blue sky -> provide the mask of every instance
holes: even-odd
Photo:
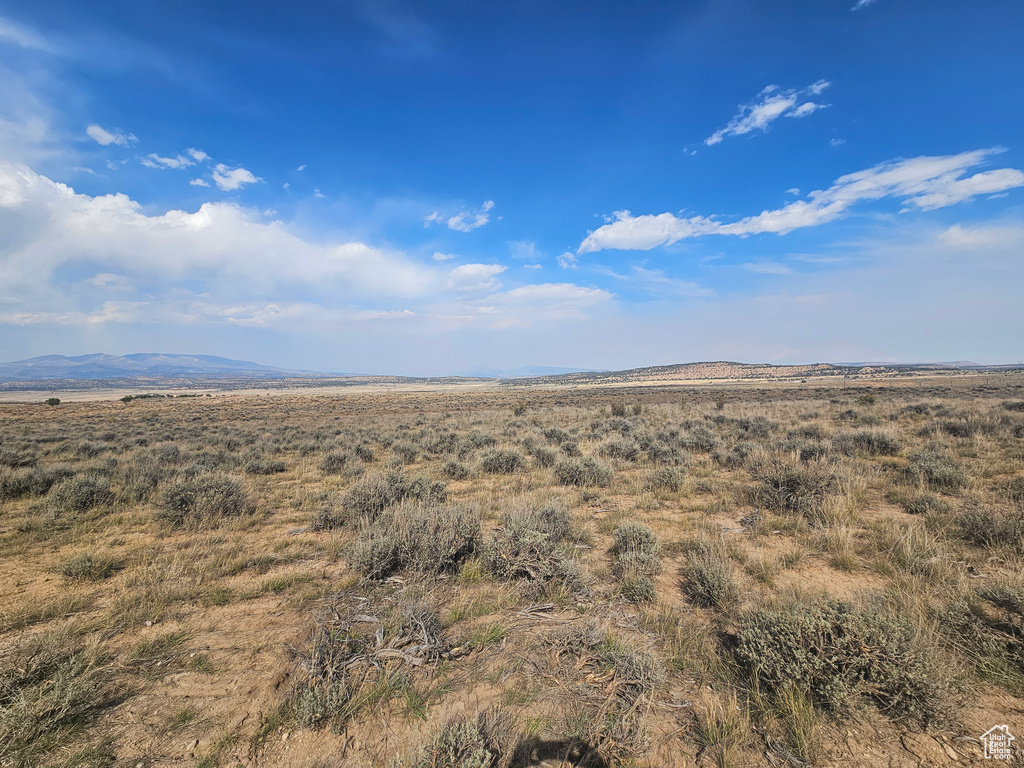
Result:
[[[0,0],[0,360],[54,353],[163,351],[215,354],[304,369],[421,374],[538,365],[616,368],[710,359],[783,362],[874,360],[1016,362],[1024,358],[1024,155],[1024,4],[1011,0],[966,4],[957,0],[618,3],[310,2],[297,9],[271,3],[34,3]]]

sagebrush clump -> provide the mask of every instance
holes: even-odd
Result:
[[[807,691],[815,702],[826,710],[837,713],[848,711],[859,699],[869,700],[889,716],[910,718],[927,723],[944,716],[949,694],[934,684],[928,661],[915,646],[913,628],[907,620],[874,608],[861,608],[829,598],[809,603],[793,603],[752,610],[743,617],[735,639],[734,655],[741,667],[765,692],[778,693],[793,685]]]
[[[192,527],[215,526],[226,518],[234,518],[255,514],[256,507],[237,479],[224,474],[213,472],[200,472],[193,476],[180,479],[166,488],[161,499],[161,506],[157,513],[157,518],[181,527]]]

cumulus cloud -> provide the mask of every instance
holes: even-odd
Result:
[[[811,100],[807,97],[820,95],[831,83],[826,80],[820,80],[803,89],[781,89],[775,85],[770,85],[763,89],[753,101],[741,106],[739,113],[732,118],[726,126],[718,130],[705,140],[705,144],[709,146],[721,143],[725,137],[745,135],[755,131],[766,132],[772,123],[780,117],[802,118],[828,106]]]
[[[213,181],[219,189],[226,191],[235,191],[247,184],[251,184],[263,181],[248,170],[242,167],[232,168],[222,163],[218,163],[215,167],[212,176]]]
[[[147,215],[140,204],[121,194],[93,196],[80,194],[21,165],[0,162],[0,228],[11,235],[0,242],[0,281],[15,295],[21,285],[29,296],[36,285],[44,293],[48,289],[40,283],[58,274],[61,266],[78,263],[96,266],[98,272],[125,275],[172,284],[177,280],[217,283],[224,291],[269,291],[284,286],[318,294],[375,297],[421,296],[437,289],[441,277],[404,256],[356,242],[328,245],[312,244],[292,234],[279,221],[266,222],[262,215],[230,203],[205,203],[195,212],[171,210],[159,215]]]
[[[208,182],[201,178],[195,178],[190,180],[189,184],[193,186],[204,187],[208,187],[210,186]]]
[[[111,131],[104,128],[97,124],[90,124],[86,129],[86,134],[100,145],[105,146],[114,145],[126,147],[139,141],[134,134],[129,134],[116,130]]]
[[[424,218],[424,226],[428,227],[432,224],[445,223],[450,230],[461,232],[470,232],[487,224],[490,220],[489,212],[494,208],[495,202],[487,199],[476,212],[463,210],[452,215],[444,214],[437,210]]]
[[[829,188],[811,192],[805,199],[731,223],[724,223],[717,218],[700,216],[682,217],[670,213],[634,216],[628,211],[617,211],[613,220],[589,234],[577,250],[579,254],[609,249],[646,250],[699,236],[716,235],[744,236],[762,233],[785,234],[793,230],[827,223],[843,216],[857,203],[892,198],[901,200],[904,205],[903,211],[914,209],[926,211],[947,207],[976,197],[1024,186],[1024,172],[1009,168],[981,171],[965,177],[966,173],[985,164],[1000,149],[986,149],[945,156],[927,156],[889,161],[865,170],[839,177]]]
[[[579,316],[585,309],[611,294],[562,283],[559,288],[503,287],[499,277],[509,269],[501,264],[470,263],[452,268],[444,259],[422,262],[401,252],[377,248],[360,242],[314,243],[292,234],[283,222],[266,219],[274,212],[249,210],[233,203],[205,203],[194,212],[177,210],[152,215],[124,194],[88,196],[40,175],[22,164],[0,163],[0,259],[0,324],[91,328],[110,323],[155,323],[165,327],[225,324],[243,327],[287,327],[305,333],[313,328],[335,333],[337,322],[388,322],[416,315],[418,330],[447,328],[466,323],[473,327],[524,326],[559,317]],[[539,307],[545,296],[551,306]]]
[[[455,254],[451,254],[439,252],[435,251],[432,256],[432,259],[436,261],[445,261],[452,260],[459,257]]]

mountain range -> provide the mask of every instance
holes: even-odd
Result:
[[[417,377],[364,375],[293,370],[209,355],[139,353],[120,356],[98,353],[77,356],[47,355],[19,361],[0,363],[0,384],[59,381],[143,383],[164,380],[222,380],[331,379],[360,379],[416,381]],[[740,363],[719,361],[692,363],[614,371],[540,366],[530,366],[513,369],[480,368],[462,373],[461,377],[499,379],[508,384],[520,382],[542,384],[616,383],[744,378],[786,378],[812,376],[838,376],[859,373],[895,373],[899,371],[1005,369],[1020,366],[985,366],[966,361],[946,363],[820,363],[808,365],[775,365]]]
[[[206,355],[140,353],[121,356],[98,353],[77,356],[49,355],[0,364],[0,382],[29,381],[54,379],[75,380],[154,378],[281,378],[297,375],[318,375],[305,372],[297,372],[251,362]]]

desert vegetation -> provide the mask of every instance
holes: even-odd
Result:
[[[526,386],[476,392],[134,398],[130,401],[0,405],[0,721],[0,766],[406,766],[413,768],[526,766],[967,765],[982,761],[978,737],[996,723],[1024,733],[1024,380],[1010,373],[865,384],[548,389]]]

